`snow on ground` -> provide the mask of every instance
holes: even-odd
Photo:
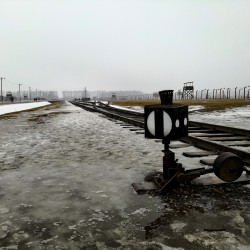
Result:
[[[188,107],[189,111],[195,111],[199,110],[204,109],[204,106],[200,105],[189,105]]]
[[[26,110],[27,110],[39,107],[45,106],[50,104],[49,102],[45,101],[41,102],[37,102],[27,103],[9,104],[6,104],[0,105],[0,115],[10,113]]]
[[[58,108],[51,110],[38,110],[20,113],[16,116],[1,120],[0,161],[0,249],[132,249],[183,249],[187,250],[214,249],[248,249],[250,230],[249,198],[244,196],[244,188],[236,197],[229,186],[225,192],[220,188],[207,192],[191,191],[183,187],[165,196],[137,195],[131,187],[131,183],[142,181],[146,173],[153,170],[162,170],[163,145],[152,140],[146,140],[142,134],[135,133],[98,113],[91,113],[67,103]],[[175,149],[176,157],[184,165],[201,166],[197,158],[187,159],[182,156],[183,149]],[[192,146],[184,150],[193,150]]]
[[[189,111],[193,111],[189,115],[189,119],[191,120],[209,123],[215,123],[219,125],[230,126],[238,128],[246,129],[250,130],[250,105],[244,107],[229,109],[222,111],[204,112],[200,112],[198,111],[204,108],[202,105],[189,105]],[[131,110],[136,111],[141,113],[144,112],[144,108],[140,106],[133,106],[123,107],[114,105],[110,105],[110,106],[126,110]]]
[[[117,108],[118,109],[131,111],[132,110],[135,112],[141,113],[144,112],[143,107],[140,107],[140,109],[133,109],[133,107],[120,106],[116,105],[108,105],[111,107]]]
[[[160,199],[156,197],[145,198],[145,196],[139,196],[131,189],[131,184],[142,180],[144,174],[154,166],[161,168],[161,151],[162,145],[148,151],[145,146],[151,144],[150,148],[155,146],[154,141],[146,141],[142,135],[137,135],[98,114],[89,112],[66,103],[61,109],[49,110],[38,110],[30,112],[23,112],[12,118],[1,120],[0,161],[0,247],[11,247],[18,250],[21,246],[33,249],[54,249],[92,249],[117,249],[134,241],[142,241],[145,237],[144,226],[158,217],[162,206]],[[138,214],[133,212],[146,208],[144,214]],[[148,161],[144,155],[152,155],[152,160]]]
[[[202,112],[197,111],[189,115],[189,119],[191,120],[198,121],[215,124],[227,126],[230,126],[238,128],[246,129],[250,130],[250,105],[247,106],[238,108],[228,109],[221,111],[208,112],[200,113]]]

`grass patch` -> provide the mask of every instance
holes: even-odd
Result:
[[[11,113],[0,115],[0,120],[5,120],[14,118],[21,112],[14,112],[12,113]]]
[[[65,102],[63,101],[54,101],[56,102],[52,102],[50,105],[41,107],[42,108],[45,110],[48,110],[60,108]]]
[[[204,106],[204,109],[198,111],[201,112],[220,111],[233,108],[242,107],[249,105],[250,105],[250,99],[209,99],[207,100],[180,100],[172,102],[175,104],[196,105],[200,105]],[[118,101],[113,101],[112,104],[122,106],[143,106],[147,105],[160,104],[160,100],[137,100],[133,101],[121,100],[122,101],[116,100]]]

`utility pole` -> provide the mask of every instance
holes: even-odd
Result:
[[[0,80],[1,78],[1,101],[3,104],[3,99],[2,86],[2,80],[6,78],[1,77]]]
[[[86,86],[85,89],[85,102],[86,100],[86,94],[87,90],[86,92]]]
[[[23,84],[18,84],[19,86],[19,93],[20,101],[21,103],[21,99],[20,86]]]
[[[29,98],[31,102],[31,87],[29,87]]]

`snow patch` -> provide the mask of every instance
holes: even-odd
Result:
[[[130,214],[133,215],[139,214],[142,215],[147,215],[145,214],[149,212],[152,210],[145,208],[142,208],[138,209],[132,213]]]
[[[28,103],[10,104],[4,105],[0,105],[0,115],[10,113],[26,110],[27,110],[39,107],[45,106],[51,104],[51,103],[46,101],[44,102],[40,102]]]
[[[21,203],[16,206],[14,207],[23,207],[21,208],[34,207],[32,206],[34,205]]]
[[[133,111],[137,113],[142,113],[145,111],[142,112],[135,109],[130,108],[132,107],[128,107],[113,105],[108,105],[111,107],[122,110]]]
[[[177,232],[181,232],[183,228],[188,224],[185,223],[176,221],[176,223],[175,221],[172,225],[171,223],[171,229],[172,227],[173,231]]]
[[[196,242],[206,247],[212,247],[212,248],[217,250],[222,249],[240,249],[245,250],[249,249],[249,246],[242,245],[238,242],[237,237],[237,236],[228,232],[201,232],[194,234],[190,234],[183,236],[190,242]]]
[[[69,226],[67,227],[71,230],[76,230],[76,226],[78,225],[71,225],[73,226]]]
[[[0,210],[0,214],[5,214],[9,212],[9,209],[4,207],[1,207]]]

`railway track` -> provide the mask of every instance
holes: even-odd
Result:
[[[183,154],[185,157],[201,157],[200,162],[205,165],[212,166],[215,158],[222,152],[230,152],[239,156],[244,163],[246,172],[249,173],[250,159],[250,131],[248,130],[216,125],[193,121],[189,121],[188,126],[189,136],[182,138],[180,143],[170,144],[170,148],[178,148],[182,147],[184,148],[192,145],[202,150],[195,152],[185,152],[185,148]],[[135,127],[133,130],[143,134],[144,122],[144,113],[121,108],[117,108],[101,103],[71,102],[73,104],[91,112],[98,112],[110,118],[122,121]],[[203,157],[210,156],[207,158]]]

